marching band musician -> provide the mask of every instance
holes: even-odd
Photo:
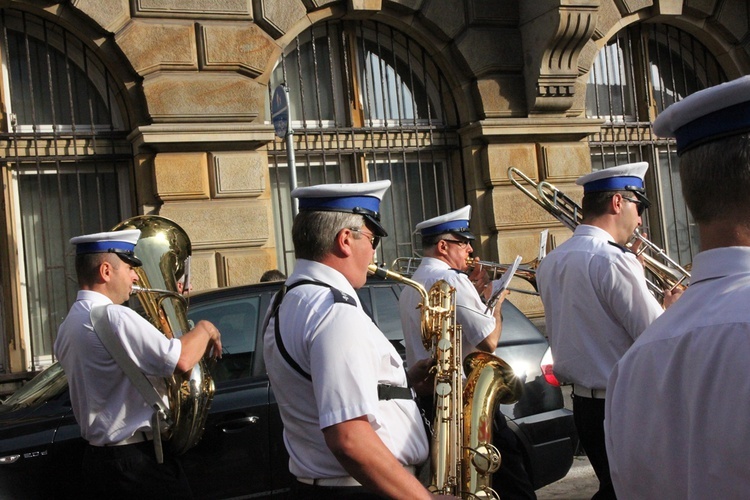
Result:
[[[749,461],[750,431],[747,421],[750,380],[741,373],[750,356],[750,139],[750,75],[691,94],[659,114],[653,125],[656,135],[676,138],[683,196],[700,234],[700,252],[694,257],[690,284],[679,301],[647,328],[613,370],[608,383],[605,429],[615,491],[624,498],[664,499],[746,498],[750,489]]]
[[[163,463],[157,463],[152,437],[151,419],[154,411],[99,338],[92,325],[91,310],[96,306],[108,306],[104,319],[108,320],[111,332],[123,346],[125,352],[159,391],[167,405],[164,378],[191,370],[211,347],[218,357],[221,352],[221,340],[219,331],[209,321],[200,321],[195,328],[178,338],[169,339],[131,308],[121,305],[130,298],[132,287],[138,278],[134,269],[143,263],[133,253],[141,231],[137,229],[91,234],[73,238],[69,241],[76,246],[76,272],[80,288],[76,300],[59,329],[54,346],[55,353],[65,372],[70,391],[71,404],[83,438],[88,442],[83,458],[84,498],[192,498],[191,489],[177,457],[165,452]]]
[[[634,253],[625,246],[641,222],[641,215],[648,206],[643,179],[648,167],[646,161],[613,167],[590,173],[577,179],[576,183],[583,186],[583,221],[576,228],[572,237],[547,255],[541,262],[537,271],[537,282],[545,311],[547,332],[555,363],[555,374],[561,382],[573,384],[573,409],[575,425],[582,445],[599,480],[599,488],[594,499],[616,498],[611,479],[604,438],[604,411],[607,379],[613,367],[646,327],[664,311],[647,287],[643,266]],[[682,292],[665,292],[664,305],[669,307]]]
[[[411,279],[419,283],[428,291],[438,280],[443,280],[456,290],[456,322],[462,327],[462,353],[464,357],[477,350],[494,353],[502,332],[501,304],[510,291],[505,290],[501,293],[493,310],[488,313],[485,301],[490,298],[492,291],[487,273],[478,265],[468,274],[468,260],[473,251],[471,243],[475,238],[469,228],[472,207],[468,205],[460,209],[423,221],[416,225],[416,231],[421,235],[423,256]],[[500,468],[493,478],[493,487],[503,499],[536,498],[533,487],[523,464],[523,459],[517,437],[509,428],[502,413],[497,412],[492,440],[501,453],[502,460]],[[421,330],[420,294],[408,286],[401,293],[399,306],[406,347],[407,363],[410,366],[432,355],[423,346]],[[422,407],[429,413],[432,408],[432,399],[427,397],[422,399]]]
[[[407,379],[418,385],[428,377],[429,363],[412,365],[408,374],[398,353],[361,307],[356,290],[365,284],[369,265],[381,238],[388,235],[380,223],[379,204],[390,184],[388,180],[366,183],[321,185],[294,189],[291,195],[299,200],[299,211],[292,228],[296,259],[295,268],[269,310],[264,340],[264,357],[284,426],[284,441],[290,457],[289,470],[297,479],[291,491],[294,499],[319,498],[432,498],[415,477],[415,467],[425,461],[428,455],[428,444],[422,420]],[[423,382],[428,391],[432,384]]]

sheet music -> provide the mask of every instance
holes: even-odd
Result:
[[[549,229],[544,229],[540,234],[539,250],[538,255],[538,261],[540,262],[546,255],[547,246]]]
[[[518,254],[512,266],[507,269],[500,278],[492,282],[492,294],[487,303],[487,310],[484,312],[489,312],[494,306],[503,290],[508,288],[510,282],[521,262],[522,257]]]

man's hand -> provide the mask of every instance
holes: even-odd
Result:
[[[685,289],[682,285],[678,285],[670,291],[671,290],[664,290],[663,304],[661,305],[666,309],[675,303],[681,296]]]
[[[427,396],[432,395],[434,388],[434,370],[432,370],[436,363],[435,358],[425,358],[414,363],[407,372],[408,381],[411,386],[419,396]]]
[[[468,277],[480,296],[484,296],[485,300],[488,299],[491,292],[490,281],[488,273],[484,270],[483,266],[479,263],[479,259],[475,257],[473,269]]]

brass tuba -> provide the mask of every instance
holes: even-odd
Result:
[[[191,243],[187,234],[178,224],[164,217],[152,215],[144,215],[130,218],[116,225],[112,230],[138,229],[142,232],[135,248],[135,254],[144,264],[135,270],[139,277],[138,286],[133,287],[151,323],[168,338],[178,338],[190,329],[187,317],[187,302],[184,296],[177,292],[177,281],[186,274],[186,264],[191,252]],[[165,379],[171,415],[168,420],[172,423],[163,433],[163,438],[169,440],[170,449],[177,454],[181,454],[196,445],[202,436],[208,411],[214,394],[214,384],[204,358],[188,372],[170,377]]]
[[[418,283],[393,272],[370,265],[369,272],[382,278],[391,279],[414,288],[421,294],[422,338],[425,347],[436,357],[434,401],[435,414],[432,427],[430,489],[433,493],[448,494],[463,498],[498,499],[498,494],[491,488],[492,474],[500,467],[500,453],[492,443],[493,420],[500,403],[509,404],[518,400],[522,391],[522,385],[510,366],[498,357],[484,352],[475,352],[468,355],[463,363],[463,370],[467,375],[466,384],[462,380],[461,326],[456,323],[455,289],[442,280],[434,284],[428,292]]]

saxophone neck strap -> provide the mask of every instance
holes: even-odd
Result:
[[[152,430],[154,445],[158,463],[163,463],[163,453],[161,439],[161,432],[171,424],[171,414],[168,407],[161,398],[156,390],[143,372],[137,366],[128,354],[120,341],[113,333],[107,312],[109,305],[93,306],[90,315],[93,327],[95,332],[110,355],[130,380],[145,400],[154,410],[152,421]]]
[[[356,301],[350,296],[326,283],[312,280],[300,280],[288,286],[285,284],[277,294],[272,305],[270,317],[274,317],[274,333],[277,347],[280,353],[289,366],[307,380],[312,381],[312,376],[302,368],[293,358],[285,347],[280,333],[279,320],[279,310],[285,294],[290,290],[298,286],[305,285],[312,285],[326,287],[330,289],[333,294],[335,302],[341,302],[356,306]],[[383,400],[404,399],[413,400],[414,396],[412,389],[408,387],[400,387],[387,384],[378,384],[377,388],[379,400]]]

